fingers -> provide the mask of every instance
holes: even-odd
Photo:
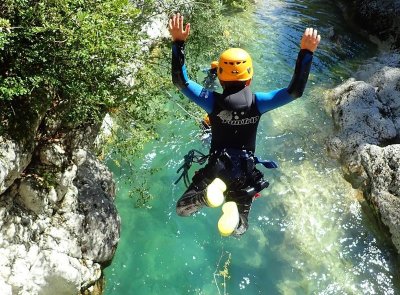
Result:
[[[189,23],[187,24],[186,25],[185,31],[187,37],[190,33],[190,23]]]
[[[319,42],[321,38],[319,34],[318,36],[318,32],[317,29],[310,28],[306,28],[305,32],[304,33],[304,37],[311,39],[313,39]]]
[[[178,29],[182,29],[183,31],[183,16],[181,16],[178,12],[178,20],[179,18],[178,25]]]
[[[189,23],[184,26],[184,17],[179,13],[175,13],[177,14],[172,15],[170,19],[169,20],[168,28],[172,38],[174,41],[179,40],[185,41],[189,35],[190,31],[190,25]]]
[[[169,20],[169,27],[172,29],[178,29],[183,28],[183,16],[182,16],[178,13],[173,15],[172,15]]]
[[[171,17],[169,20],[169,30],[170,32],[173,28],[173,21]]]
[[[306,28],[302,38],[301,40],[301,44],[300,45],[301,49],[307,49],[313,52],[316,50],[320,42],[321,38],[321,36],[319,35],[317,30],[312,28]]]
[[[174,29],[178,27],[178,23],[177,25],[178,21],[177,22],[179,15],[180,14],[174,14],[173,17],[173,27]]]
[[[184,19],[182,15],[179,14],[181,13],[177,13],[172,16],[169,21],[169,25],[171,29],[175,29],[180,30],[178,29],[183,29],[183,23]]]

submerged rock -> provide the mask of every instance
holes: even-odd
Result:
[[[400,192],[399,188],[400,178],[400,53],[386,53],[372,60],[357,73],[354,78],[348,80],[331,91],[327,97],[335,126],[335,135],[328,142],[328,151],[331,156],[339,160],[342,164],[345,177],[354,187],[363,191],[365,197],[374,208],[382,222],[388,227],[394,244],[400,253]]]

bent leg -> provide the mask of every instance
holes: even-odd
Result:
[[[206,206],[205,196],[207,187],[213,179],[214,164],[209,162],[205,167],[196,172],[192,178],[192,182],[188,188],[178,201],[177,200],[176,211],[179,216],[190,216],[199,211],[202,207]]]
[[[237,204],[239,215],[239,223],[237,227],[233,233],[234,236],[240,236],[244,234],[247,230],[248,228],[248,217],[251,207],[253,201],[253,197],[250,197],[242,199],[241,200],[237,202]]]
[[[205,200],[204,202],[205,189],[199,189],[193,184],[191,184],[184,194],[181,197],[177,202],[176,209],[177,214],[180,216],[190,216],[197,212],[199,210],[204,206],[206,205]]]
[[[232,198],[237,204],[240,218],[238,226],[234,231],[233,235],[238,236],[243,235],[247,231],[248,227],[248,216],[250,212],[251,206],[255,198],[255,194],[268,187],[269,183],[263,177],[263,173],[258,170],[259,169],[254,168],[253,172],[247,180],[246,185],[247,185],[246,189],[242,190],[241,193],[237,191],[238,195],[233,194]]]

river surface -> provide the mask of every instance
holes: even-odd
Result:
[[[371,216],[361,206],[356,193],[342,177],[338,163],[327,156],[325,142],[333,129],[331,120],[325,109],[324,92],[349,77],[362,61],[376,54],[376,48],[364,38],[348,29],[339,10],[327,1],[274,1],[259,1],[256,10],[246,22],[246,41],[239,44],[252,54],[256,74],[252,86],[253,91],[267,91],[287,86],[291,79],[301,36],[306,27],[311,26],[320,30],[323,40],[315,56],[307,88],[301,99],[264,115],[260,123],[256,153],[260,158],[276,160],[280,168],[275,170],[261,169],[271,184],[253,204],[249,219],[251,227],[241,239],[230,237],[221,239],[216,226],[222,210],[206,208],[193,217],[183,218],[175,215],[175,203],[185,189],[183,182],[174,185],[183,156],[192,148],[208,153],[208,146],[199,139],[200,131],[194,120],[177,119],[174,114],[182,111],[177,105],[173,107],[170,118],[159,127],[160,139],[147,145],[140,160],[130,162],[140,176],[131,176],[128,169],[110,164],[118,185],[117,206],[122,219],[121,239],[113,263],[105,270],[107,295],[242,294],[400,294],[399,259]],[[137,206],[139,192],[143,194],[144,206]],[[147,190],[153,197],[146,201]],[[194,163],[191,173],[200,167]]]

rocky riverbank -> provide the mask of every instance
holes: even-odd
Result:
[[[25,100],[18,108],[14,106],[13,134],[0,134],[0,294],[43,295],[101,294],[103,285],[103,269],[111,263],[120,237],[120,219],[114,203],[115,189],[112,173],[96,157],[93,152],[95,145],[99,145],[103,139],[100,124],[93,124],[82,122],[77,126],[63,126],[59,114],[48,111],[52,106],[43,106],[38,113]],[[165,18],[154,18],[153,22],[143,29],[147,32],[148,39],[142,40],[144,53],[157,40],[166,35]],[[134,76],[127,78],[127,83],[133,83]],[[136,69],[141,65],[133,65]]]
[[[400,54],[395,50],[399,48],[399,21],[400,1],[355,1],[346,13],[353,17],[353,21],[361,26],[371,34],[371,39],[378,38],[380,44],[384,48],[379,56],[366,62],[353,77],[331,91],[327,96],[329,108],[335,124],[335,135],[328,141],[328,149],[331,156],[339,160],[342,165],[345,178],[356,188],[361,190],[365,198],[372,207],[376,215],[389,230],[393,242],[400,254],[400,98]],[[375,16],[385,14],[384,18]]]
[[[71,149],[65,141],[49,142],[33,149],[32,154],[28,155],[21,151],[13,141],[0,137],[1,155],[6,155],[0,160],[2,193],[0,197],[0,284],[1,294],[55,294],[53,290],[58,290],[56,294],[78,294],[81,290],[91,288],[101,278],[102,268],[110,262],[114,254],[119,238],[120,220],[113,201],[115,192],[111,173],[84,147]]]

